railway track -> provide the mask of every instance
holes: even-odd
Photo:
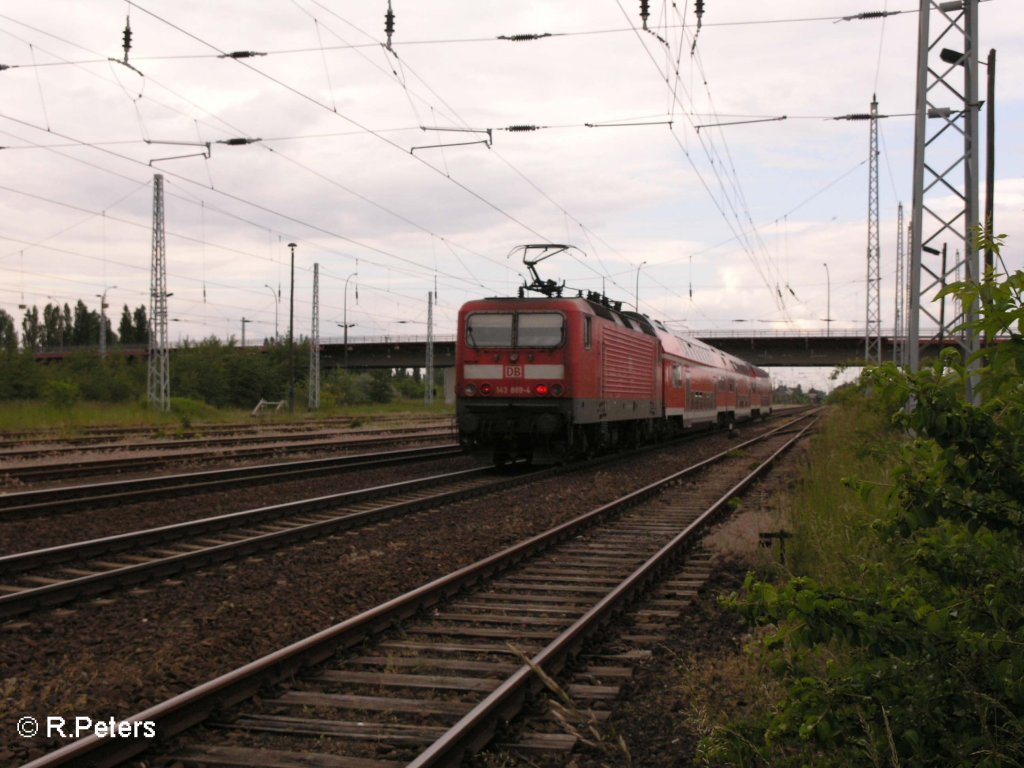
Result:
[[[274,432],[251,432],[247,434],[238,434],[180,438],[156,438],[139,441],[100,441],[93,438],[80,439],[68,444],[36,444],[26,447],[0,449],[0,461],[17,461],[45,457],[57,457],[86,452],[100,453],[109,452],[133,452],[182,450],[188,451],[200,448],[216,448],[230,451],[237,446],[251,446],[255,444],[276,447],[296,443],[314,444],[339,439],[339,433],[347,439],[414,434],[424,432],[451,431],[450,427],[437,424],[394,427],[386,426],[363,428],[341,432],[333,430]]]
[[[183,430],[178,427],[139,426],[135,427],[84,426],[66,430],[42,429],[3,432],[0,436],[0,451],[31,446],[75,446],[90,445],[100,441],[152,440],[161,442],[167,439],[167,430],[181,430],[182,436],[226,437],[235,436],[260,436],[268,434],[310,434],[320,431],[352,430],[362,427],[385,429],[392,426],[406,426],[412,424],[440,426],[443,418],[406,414],[400,417],[376,416],[367,419],[345,416],[295,422],[245,423],[201,423]]]
[[[501,490],[559,470],[548,470],[518,475],[501,474],[489,467],[466,470],[270,506],[0,557],[0,619],[196,569],[311,539],[376,523],[390,518]]]
[[[102,476],[128,472],[148,472],[188,462],[221,461],[263,457],[272,452],[280,455],[378,447],[392,444],[452,439],[452,430],[424,427],[389,430],[394,435],[386,437],[352,437],[306,440],[295,443],[268,443],[254,447],[251,440],[243,441],[245,447],[223,448],[159,455],[110,458],[84,458],[69,462],[39,464],[17,463],[0,467],[0,477],[22,483],[31,483],[43,481],[59,481],[86,476]],[[148,446],[156,449],[162,446]]]
[[[557,676],[588,639],[603,631],[700,545],[701,534],[727,511],[728,503],[810,428],[780,427],[549,530],[128,718],[125,722],[152,723],[159,740],[83,738],[28,764],[34,768],[72,764],[115,765],[146,752],[146,764],[315,766],[329,768],[457,765],[464,755],[484,747],[500,724],[511,719],[544,684],[543,677]],[[590,680],[621,679],[623,668],[609,665],[589,667]],[[573,696],[598,698],[613,686],[590,683],[571,687]],[[565,746],[566,739],[551,733],[545,741]],[[646,613],[648,622],[663,612],[656,605]]]
[[[342,471],[359,470],[460,455],[462,450],[457,444],[449,444],[368,454],[349,454],[324,458],[275,463],[133,479],[31,490],[0,494],[0,521],[28,518],[56,513],[98,508],[228,489],[233,487],[298,479]]]

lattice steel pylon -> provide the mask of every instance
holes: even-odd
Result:
[[[956,345],[965,359],[980,349],[977,332],[954,330],[978,317],[976,302],[959,308],[948,316],[933,304],[936,293],[947,284],[947,277],[961,272],[967,282],[979,280],[978,255],[973,236],[979,222],[978,207],[979,154],[978,137],[978,0],[920,0],[912,220],[910,254],[910,310],[908,314],[907,364],[912,372],[918,370],[922,345]],[[967,398],[973,399],[973,382],[967,381]],[[952,263],[947,263],[946,253],[957,254]]]
[[[319,264],[314,262],[313,270],[312,318],[311,323],[309,380],[308,387],[308,406],[310,410],[318,410],[320,406],[320,355],[319,316]]]
[[[167,307],[166,258],[163,182],[163,174],[155,174],[154,180],[152,249],[148,361],[148,400],[151,406],[164,411],[170,410],[169,378],[168,315]]]
[[[894,300],[894,322],[893,361],[898,364],[905,364],[904,356],[906,348],[904,322],[906,307],[906,280],[904,238],[904,214],[902,201],[898,204],[897,219],[897,231]]]
[[[878,152],[878,109],[877,98],[873,95],[870,112],[868,217],[865,348],[865,362],[876,364],[881,363],[881,311],[880,290],[881,276],[880,253],[879,214]]]

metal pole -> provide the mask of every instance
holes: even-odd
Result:
[[[880,256],[878,158],[878,103],[874,94],[870,107],[868,218],[865,346],[865,359],[867,363],[881,364],[881,313],[880,290],[881,277]]]
[[[904,364],[905,345],[904,318],[905,318],[906,270],[904,242],[904,215],[902,202],[898,203],[897,218],[896,265],[894,299],[894,320],[893,361],[898,364]]]
[[[117,288],[116,284],[115,286],[110,286],[105,288],[102,294],[96,296],[101,298],[100,326],[99,333],[99,353],[101,357],[105,357],[107,350],[106,340],[107,336],[106,331],[106,319],[105,310],[108,306],[106,302],[106,295],[108,290]]]
[[[991,273],[994,268],[994,258],[990,240],[994,234],[994,186],[995,164],[995,91],[996,53],[995,49],[990,49],[987,62],[986,136],[986,192],[984,222],[984,230],[987,237],[984,259],[984,279],[988,280]]]
[[[320,405],[320,358],[319,325],[319,264],[314,262],[312,301],[312,311],[310,341],[310,360],[309,377],[307,386],[308,392],[308,406],[310,410],[318,410]]]
[[[944,337],[944,332],[946,328],[945,317],[946,297],[943,296],[940,303],[940,314],[938,339],[941,347]],[[947,271],[947,244],[943,243],[941,254],[941,288],[945,289],[946,285]]]
[[[348,329],[349,325],[347,321],[347,290],[350,279],[357,276],[359,272],[354,272],[345,279],[343,306],[343,335],[344,333],[343,344],[344,348],[343,355],[343,364],[347,374],[348,368]]]
[[[294,415],[295,372],[294,327],[294,255],[297,245],[294,243],[289,243],[290,253],[290,301],[289,324],[288,346],[289,358],[289,388],[288,393],[289,413]]]
[[[637,313],[639,313],[638,302],[638,296],[639,282],[640,272],[642,267],[648,262],[644,261],[638,266],[636,275],[635,298],[635,302],[634,306]]]
[[[980,109],[978,95],[979,40],[978,0],[964,0],[965,48],[964,72],[965,118],[964,156],[966,161],[964,177],[966,220],[964,224],[964,280],[969,283],[981,281],[978,247],[974,240],[979,221],[979,197],[980,159],[978,126]],[[977,329],[970,326],[980,318],[979,300],[975,298],[962,308],[963,322],[967,328],[960,343],[963,348],[963,358],[970,372],[966,388],[967,401],[976,405],[980,404],[980,396],[977,390],[980,360],[970,358],[980,350],[980,335]]]
[[[434,378],[433,322],[433,304],[434,292],[428,292],[427,336],[426,341],[426,351],[425,368],[426,372],[425,401],[426,405],[431,405],[434,400],[433,386]]]
[[[105,301],[106,290],[104,290],[101,299],[100,326],[99,331],[99,351],[100,357],[105,357],[106,353],[106,324],[105,313],[106,299]]]
[[[915,105],[914,176],[913,180],[910,249],[910,310],[908,315],[907,362],[910,372],[914,373],[919,370],[920,347],[920,336],[922,251],[924,246],[923,201],[925,193],[924,164],[925,160],[928,83],[928,64],[931,0],[919,0],[918,58]]]
[[[826,322],[826,336],[830,336],[830,325],[831,321],[830,302],[830,275],[827,261],[824,265],[826,271],[827,285],[827,306],[825,322]]]
[[[994,186],[995,164],[995,91],[996,53],[995,49],[990,49],[987,62],[986,136],[986,191],[983,230],[986,237],[982,281],[988,283],[992,280],[994,269],[993,237],[995,233],[994,224]],[[989,334],[986,329],[981,340],[982,349],[989,345]],[[987,357],[983,364],[988,364]]]
[[[147,391],[150,404],[164,411],[170,410],[169,381],[169,351],[167,339],[167,329],[168,319],[167,300],[172,294],[167,291],[166,272],[166,243],[163,186],[163,174],[155,174],[154,179],[153,226],[150,301],[149,350],[147,378]]]
[[[275,332],[274,337],[275,343],[278,339],[278,308],[280,299],[279,295],[272,287],[267,284],[264,286],[271,290],[273,296],[275,300]]]

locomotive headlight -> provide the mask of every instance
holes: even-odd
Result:
[[[479,386],[479,392],[483,395],[489,395],[493,390],[493,386],[489,383],[485,383]]]
[[[471,383],[465,385],[464,389],[464,393],[467,397],[471,397],[475,395],[477,390],[476,386]]]
[[[563,392],[563,388],[561,384],[555,383],[550,388],[550,394],[555,397],[561,396]]]
[[[550,389],[548,385],[542,383],[536,385],[534,389],[535,393],[539,396],[545,396],[549,394]]]

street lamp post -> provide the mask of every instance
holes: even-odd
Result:
[[[635,301],[634,305],[636,313],[639,313],[638,302],[638,298],[639,282],[640,272],[642,267],[648,262],[644,261],[638,266],[636,275],[635,296]]]
[[[344,335],[344,340],[343,344],[345,348],[343,353],[344,357],[343,366],[347,373],[348,364],[347,361],[347,330],[351,327],[356,327],[357,323],[335,323],[337,327],[342,328]]]
[[[264,286],[271,290],[273,296],[275,301],[275,332],[274,337],[275,343],[278,339],[278,310],[280,298],[279,293],[274,290],[270,285],[266,284]]]
[[[830,324],[832,321],[830,314],[830,276],[827,261],[824,265],[826,271],[827,285],[827,305],[825,323],[826,321],[826,336],[830,336]]]
[[[348,365],[348,328],[350,327],[347,321],[347,290],[350,279],[357,276],[359,272],[353,272],[345,279],[343,306],[343,323],[342,325],[344,334],[343,343],[344,347],[343,360],[344,367],[347,373]]]
[[[290,253],[290,301],[289,324],[288,346],[289,356],[289,389],[288,393],[289,413],[294,414],[295,367],[294,340],[294,256],[296,243],[289,243]]]
[[[100,315],[99,344],[99,353],[101,357],[106,357],[106,319],[105,310],[107,306],[106,299],[106,295],[108,290],[117,288],[116,284],[115,286],[110,286],[105,288],[102,294],[97,294],[96,297],[101,298]]]
[[[244,349],[246,345],[245,326],[249,323],[253,322],[253,320],[242,317],[241,320],[241,347]]]

